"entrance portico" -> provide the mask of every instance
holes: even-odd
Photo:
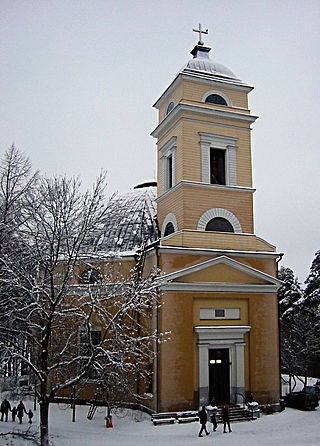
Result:
[[[218,398],[217,403],[227,402],[234,403],[238,403],[242,402],[245,389],[244,358],[244,348],[246,344],[244,340],[244,335],[250,331],[251,326],[197,326],[193,328],[198,335],[199,384],[199,405],[206,405],[210,403],[209,399],[213,397]],[[214,395],[215,389],[219,389],[217,395]]]

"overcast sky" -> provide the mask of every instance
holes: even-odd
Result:
[[[30,157],[34,167],[49,175],[57,174],[80,175],[85,186],[89,186],[102,168],[108,170],[108,193],[125,191],[142,180],[153,178],[156,172],[155,141],[149,134],[157,124],[157,114],[152,105],[180,69],[191,57],[189,53],[197,41],[197,35],[191,31],[200,23],[210,31],[204,43],[212,47],[211,57],[230,68],[239,78],[255,87],[249,98],[251,112],[260,117],[253,126],[252,139],[255,198],[256,234],[276,245],[277,251],[286,253],[281,264],[293,268],[301,281],[305,280],[314,254],[320,247],[320,176],[320,125],[319,114],[320,92],[320,0],[155,0],[0,0],[0,27],[1,53],[0,150],[2,154],[13,143]]]

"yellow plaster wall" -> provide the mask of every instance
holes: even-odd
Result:
[[[183,98],[183,87],[182,83],[177,84],[179,85],[169,94],[168,94],[166,99],[163,103],[159,109],[159,122],[161,122],[165,116],[167,108],[171,100],[173,100],[176,106]]]
[[[194,326],[211,326],[218,325],[216,326],[227,325],[248,325],[249,321],[248,310],[248,298],[239,296],[241,297],[236,298],[232,295],[224,295],[217,297],[199,295],[198,297],[194,297],[193,302],[193,312],[194,318],[193,320]],[[240,319],[236,320],[200,320],[200,309],[204,308],[219,308],[223,309],[230,308],[240,308]]]
[[[204,255],[200,250],[199,254],[178,254],[162,253],[160,257],[160,267],[163,272],[167,274],[199,264],[215,258],[220,256],[218,254]],[[275,258],[265,258],[245,257],[232,256],[232,253],[228,253],[228,257],[253,268],[270,275],[274,277],[276,276],[275,270],[276,266]]]
[[[164,238],[161,242],[163,246],[182,247],[210,249],[232,250],[245,251],[255,251],[274,252],[275,248],[263,240],[258,238],[254,235],[230,233],[214,232],[187,230],[180,231],[182,232],[175,233],[168,237]]]
[[[242,91],[231,89],[217,85],[202,85],[197,82],[193,82],[184,80],[178,84],[174,91],[170,92],[159,109],[159,122],[161,122],[165,116],[166,110],[170,101],[174,100],[175,105],[181,102],[187,101],[197,103],[203,103],[202,100],[203,96],[208,92],[214,90],[222,93],[228,96],[232,103],[232,107],[223,106],[221,109],[234,109],[232,108],[248,109],[248,94]]]
[[[274,402],[278,402],[280,394],[279,346],[278,321],[278,307],[276,295],[253,295],[249,301],[249,318],[251,327],[250,338],[250,381],[251,391],[255,400],[262,402],[270,402],[270,396]]]
[[[219,91],[223,93],[228,96],[232,103],[232,107],[248,108],[248,96],[246,92],[229,89],[225,87],[221,87],[216,85],[211,86],[206,84],[202,84],[202,85],[197,82],[192,82],[184,80],[182,83],[183,87],[183,99],[192,101],[201,102],[204,94],[212,90]]]
[[[195,373],[193,366],[194,335],[193,330],[193,312],[192,295],[174,295],[171,293],[165,293],[162,297],[160,328],[162,332],[170,331],[170,341],[160,345],[160,360],[161,368],[160,381],[161,411],[184,409],[183,410],[193,409],[193,402],[194,398],[193,391],[194,388],[193,377]]]
[[[233,284],[237,283],[246,284],[260,284],[264,283],[261,279],[257,279],[245,273],[235,269],[227,265],[223,264],[219,264],[184,276],[176,279],[175,278],[174,282],[211,283],[228,283]]]
[[[233,213],[239,221],[243,232],[251,234],[254,232],[253,211],[253,195],[249,192],[240,192],[236,190],[224,190],[216,186],[206,188],[189,185],[183,185],[177,190],[168,193],[166,197],[161,198],[158,204],[158,220],[161,229],[163,221],[167,214],[174,213],[179,222],[178,229],[188,229],[197,230],[198,223],[201,216],[208,210],[215,208],[223,208]]]

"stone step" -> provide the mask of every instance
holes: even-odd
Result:
[[[187,411],[185,412],[171,412],[157,413],[152,415],[152,421],[154,425],[163,424],[172,424],[177,421],[179,423],[199,422],[198,411]],[[256,419],[248,409],[240,407],[239,405],[229,405],[229,417],[231,422],[252,421],[250,420]],[[222,419],[221,412],[223,408],[219,407],[216,413],[216,417],[217,423],[222,424]],[[208,422],[210,422],[210,417],[208,417]]]

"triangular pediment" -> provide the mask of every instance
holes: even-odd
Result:
[[[265,273],[225,256],[221,256],[175,272],[167,275],[165,277],[166,282],[177,283],[214,283],[237,284],[244,284],[281,286],[281,281]]]

